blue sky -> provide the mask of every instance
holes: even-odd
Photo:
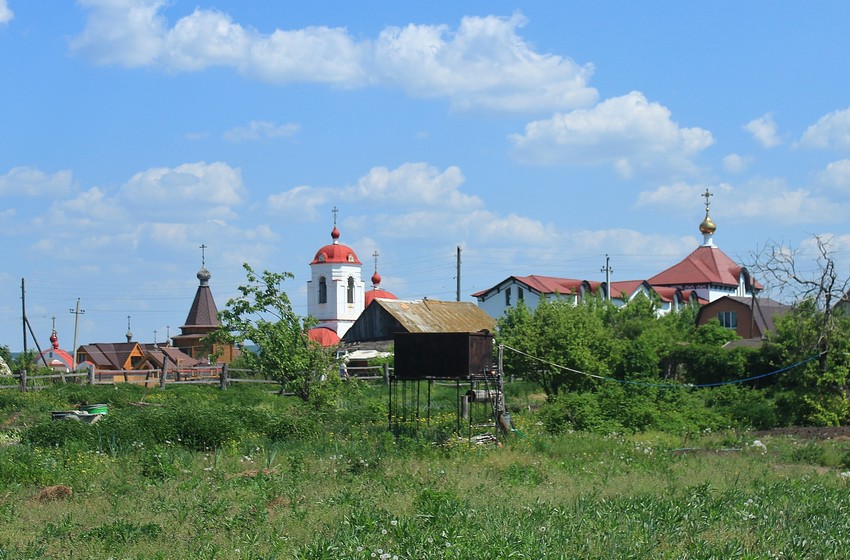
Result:
[[[438,2],[300,3],[209,0],[90,0],[46,2],[0,0],[0,225],[5,257],[0,272],[0,345],[21,349],[21,278],[26,279],[27,316],[44,347],[54,318],[63,349],[72,347],[75,302],[82,306],[77,343],[122,341],[129,320],[136,340],[148,342],[179,332],[194,296],[203,243],[214,295],[221,309],[244,280],[242,266],[296,274],[284,287],[299,313],[306,314],[305,292],[311,258],[329,240],[335,205],[343,242],[355,249],[369,278],[377,250],[383,287],[402,298],[455,299],[455,248],[461,246],[463,298],[510,275],[540,274],[599,280],[608,253],[615,280],[644,279],[677,262],[699,244],[705,188],[711,189],[717,244],[734,259],[748,265],[759,248],[778,241],[807,253],[812,235],[826,235],[847,274],[850,177],[850,33],[850,4],[843,2]]]

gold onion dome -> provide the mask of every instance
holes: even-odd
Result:
[[[701,233],[706,234],[713,234],[716,230],[716,226],[708,214],[707,212],[705,218],[701,223],[699,227]]]

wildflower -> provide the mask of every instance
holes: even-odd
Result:
[[[398,522],[397,520],[391,520],[390,523],[393,526],[397,526]]]

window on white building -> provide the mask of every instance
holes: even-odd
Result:
[[[522,287],[518,287],[518,301],[524,301],[524,291]]]
[[[327,283],[326,279],[323,275],[319,280],[318,303],[321,304],[327,303]]]
[[[352,276],[348,277],[347,294],[347,304],[354,304],[354,280]]]
[[[510,307],[511,303],[511,287],[507,287],[505,291],[505,305]]]
[[[737,317],[735,311],[720,311],[717,315],[719,321],[722,327],[733,329],[737,329]]]

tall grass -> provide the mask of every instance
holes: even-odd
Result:
[[[386,387],[355,384],[348,387],[333,410],[312,410],[291,399],[239,387],[222,392],[210,388],[188,387],[164,391],[121,387],[89,394],[82,388],[48,389],[33,395],[0,394],[0,418],[5,429],[0,454],[0,558],[406,558],[410,559],[579,558],[844,558],[850,544],[850,509],[845,442],[796,442],[788,437],[756,439],[747,433],[661,434],[546,434],[530,406],[513,410],[519,432],[501,446],[470,444],[466,439],[443,433],[451,403],[444,400],[432,423],[420,422],[397,437],[387,429]],[[48,411],[84,401],[109,403],[109,414],[95,425],[50,421]],[[43,488],[61,484],[74,490],[71,498],[52,499]]]

